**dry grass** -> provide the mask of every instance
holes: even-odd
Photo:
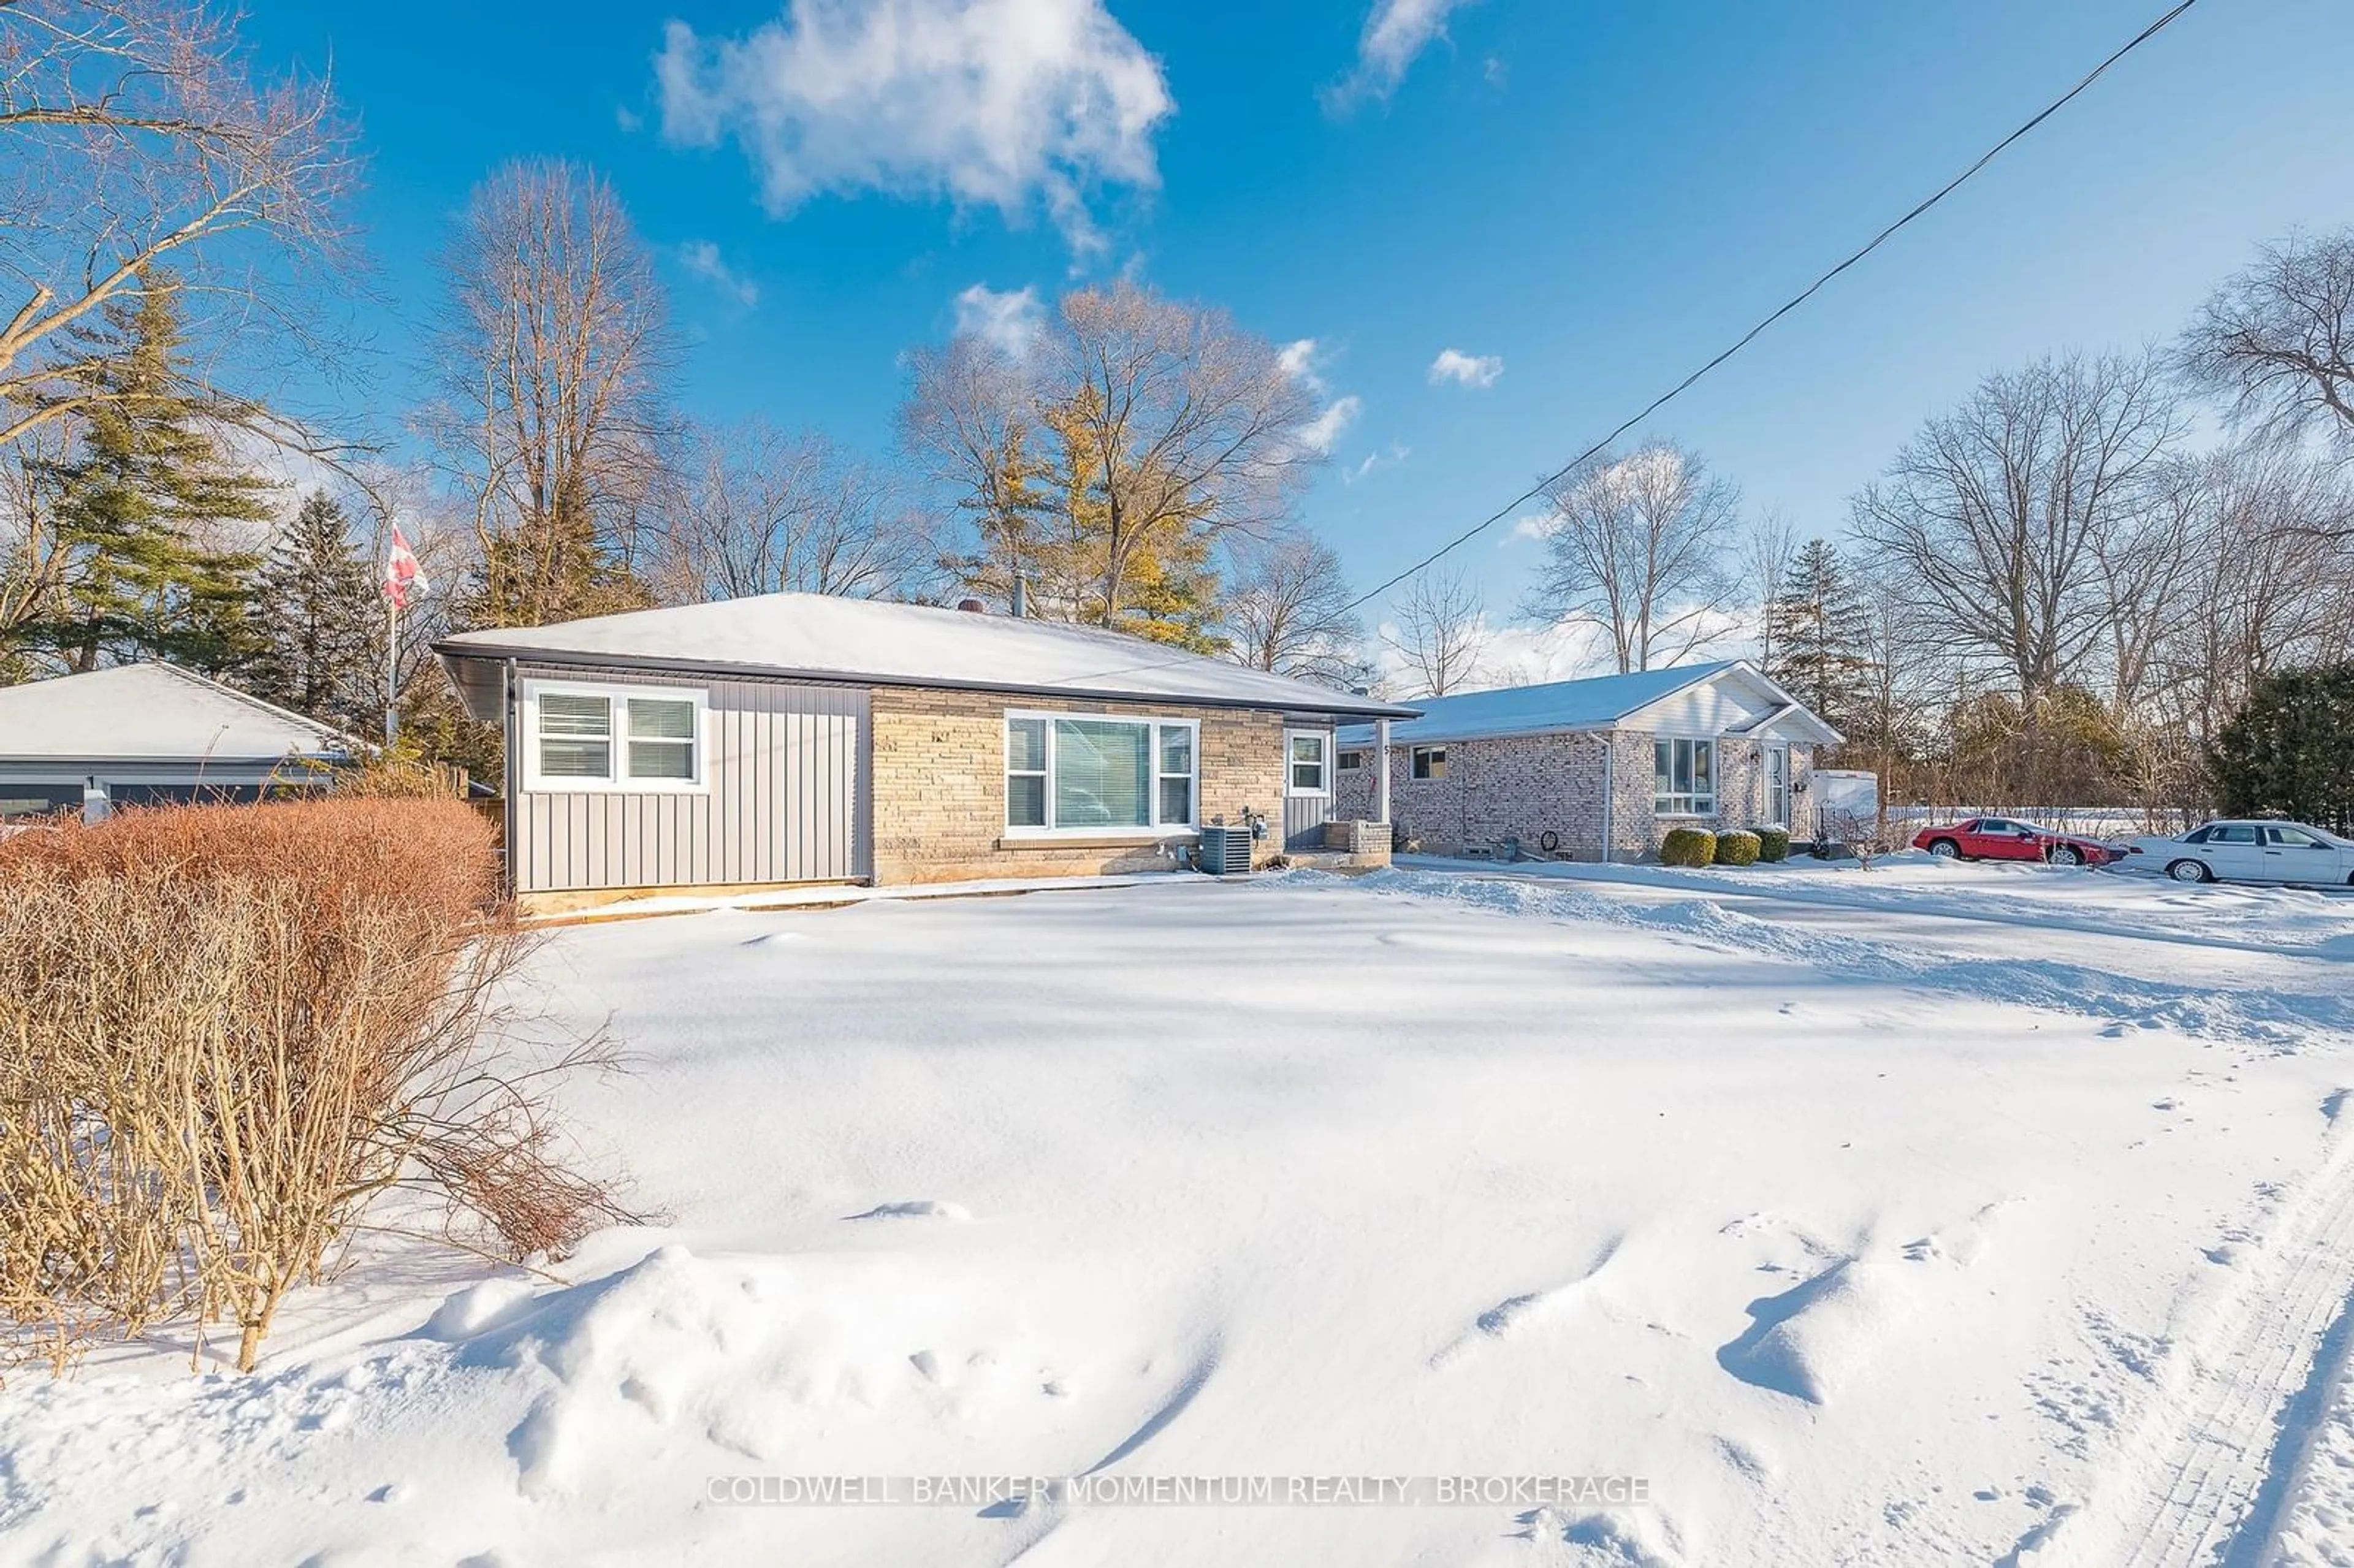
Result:
[[[288,1288],[320,1276],[374,1197],[396,1187],[422,1188],[443,1199],[453,1236],[472,1223],[513,1255],[562,1251],[591,1225],[624,1217],[607,1185],[570,1171],[546,1093],[562,1074],[612,1065],[604,1042],[549,1040],[514,1010],[508,983],[530,946],[499,904],[490,825],[458,801],[377,799],[131,811],[93,828],[73,823],[0,842],[0,1308],[16,1325],[15,1352],[63,1365],[98,1333],[132,1333],[180,1312],[238,1326],[239,1366],[251,1368]]]

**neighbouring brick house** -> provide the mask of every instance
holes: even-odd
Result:
[[[1553,850],[1580,860],[1634,860],[1651,854],[1670,827],[1792,826],[1801,822],[1815,747],[1842,738],[1822,720],[1746,662],[1730,662],[1416,700],[1422,717],[1391,726],[1388,763],[1392,821],[1432,853],[1454,853],[1516,840],[1527,853]],[[1359,726],[1340,731],[1335,814],[1363,816],[1375,797],[1373,730]]]
[[[653,889],[739,890],[805,883],[897,883],[1169,870],[1182,864],[1203,825],[1267,819],[1261,855],[1320,843],[1333,811],[1335,725],[1411,716],[1416,710],[1287,679],[1119,633],[1030,619],[812,595],[779,594],[449,637],[434,645],[470,712],[505,729],[508,870],[519,899],[542,907]]]

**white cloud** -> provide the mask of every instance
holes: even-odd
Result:
[[[1551,537],[1559,525],[1559,513],[1549,509],[1542,512],[1524,514],[1512,522],[1509,537],[1504,543],[1518,540],[1543,541]]]
[[[614,115],[617,128],[626,133],[634,133],[643,128],[643,116],[638,111],[625,105],[615,105]]]
[[[1376,450],[1369,454],[1352,469],[1342,474],[1344,483],[1354,483],[1384,469],[1394,467],[1404,462],[1410,454],[1410,449],[1401,444],[1393,443],[1387,449]]]
[[[962,291],[956,298],[956,333],[981,337],[1012,358],[1024,357],[1044,324],[1044,308],[1034,288],[1026,286],[1018,291],[1000,291],[977,283]]]
[[[1297,434],[1303,447],[1320,454],[1329,454],[1337,443],[1341,436],[1362,410],[1362,399],[1353,394],[1338,398],[1309,423],[1300,427]]]
[[[738,274],[728,266],[716,243],[706,240],[692,240],[679,245],[677,252],[680,262],[689,273],[709,283],[739,304],[749,307],[757,303],[759,291],[756,282]]]
[[[1016,218],[1041,199],[1076,247],[1100,245],[1085,204],[1102,185],[1156,185],[1153,131],[1174,109],[1160,64],[1095,0],[790,0],[784,14],[741,37],[704,37],[684,22],[671,21],[655,64],[663,137],[674,144],[711,147],[730,137],[744,147],[759,173],[765,204],[782,215],[817,193],[872,190],[994,207]]]
[[[1398,84],[1415,59],[1435,40],[1444,36],[1447,16],[1467,0],[1376,0],[1360,38],[1357,61],[1349,75],[1324,93],[1327,109],[1338,111],[1363,96],[1386,97]]]
[[[1500,355],[1471,355],[1451,346],[1441,351],[1429,366],[1428,378],[1433,385],[1452,381],[1469,387],[1488,387],[1503,374],[1504,363]]]
[[[1286,344],[1279,350],[1278,362],[1284,373],[1320,391],[1323,384],[1316,369],[1319,344],[1314,338],[1303,338]]]
[[[1304,448],[1321,455],[1330,455],[1343,433],[1363,410],[1362,397],[1346,394],[1329,403],[1316,418],[1299,428],[1295,435]],[[1317,339],[1304,338],[1286,344],[1278,350],[1278,364],[1282,371],[1320,398],[1330,390],[1323,373],[1325,355]],[[1358,475],[1343,472],[1344,482]]]

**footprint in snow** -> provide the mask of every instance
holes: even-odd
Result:
[[[961,1222],[971,1219],[969,1211],[960,1204],[930,1200],[885,1203],[864,1212],[844,1217],[848,1221],[860,1221],[917,1218],[933,1218]]]
[[[1434,1368],[1442,1367],[1484,1341],[1504,1338],[1526,1321],[1554,1309],[1583,1291],[1616,1254],[1625,1238],[1616,1235],[1606,1242],[1578,1276],[1556,1287],[1511,1296],[1478,1314],[1469,1330],[1433,1354],[1428,1362]]]

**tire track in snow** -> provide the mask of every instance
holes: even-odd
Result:
[[[2283,1425],[2293,1402],[2327,1372],[2316,1363],[2332,1349],[2331,1326],[2354,1309],[2354,1138],[2342,1126],[2343,1090],[2325,1107],[2324,1160],[2277,1217],[2269,1235],[2165,1357],[2141,1423],[2108,1457],[2087,1507],[2063,1503],[2016,1542],[2003,1561],[2025,1568],[2080,1563],[2090,1568],[2243,1568],[2265,1548],[2272,1523],[2289,1510],[2303,1438]],[[1757,917],[1711,898],[1648,904],[1529,877],[1392,873],[1382,890],[1551,919],[1586,920],[1796,961],[1849,977],[2143,1025],[2167,1023],[2196,1035],[2293,1050],[2354,1031],[2354,1006],[2339,994],[2286,990],[2276,994],[2130,978],[2082,964],[2041,958],[2006,962],[1956,958]],[[2103,938],[2129,947],[2148,940],[2120,930]],[[1750,1535],[1776,1533],[1764,1520],[1750,1519]]]
[[[2132,1433],[2089,1506],[2021,1561],[2099,1564],[2103,1568],[2187,1568],[2221,1561],[2250,1518],[2277,1464],[2295,1464],[2295,1442],[2277,1442],[2281,1414],[2311,1380],[2329,1328],[2354,1295],[2354,1139],[2333,1128],[2323,1166],[2307,1182],[2260,1255],[2168,1358],[2142,1424]]]

